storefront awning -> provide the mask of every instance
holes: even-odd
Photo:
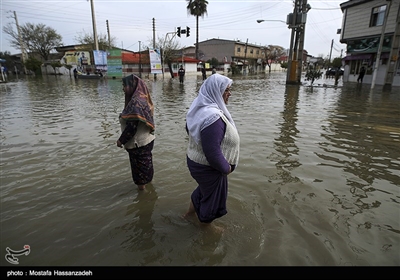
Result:
[[[372,54],[352,54],[354,55],[350,55],[343,58],[345,61],[350,60],[370,60],[372,58]]]

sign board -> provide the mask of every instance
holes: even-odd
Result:
[[[69,65],[84,66],[93,64],[91,62],[90,55],[89,51],[66,51],[64,55],[61,60],[61,63]]]
[[[122,78],[122,54],[120,49],[113,49],[107,51],[107,77],[110,78],[116,79],[117,78]]]
[[[154,74],[162,74],[162,70],[161,57],[160,49],[149,49],[150,64],[151,68],[151,73]]]

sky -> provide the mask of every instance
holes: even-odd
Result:
[[[156,38],[170,39],[179,27],[183,29],[190,26],[190,36],[183,35],[174,37],[180,47],[194,46],[196,39],[196,18],[187,13],[187,0],[141,0],[93,0],[93,8],[97,34],[107,36],[107,26],[106,21],[108,21],[110,36],[114,38],[117,46],[127,50],[136,51],[142,50],[147,47],[152,47],[154,17]],[[238,40],[259,46],[278,45],[288,49],[290,45],[291,30],[286,25],[286,16],[293,11],[293,0],[208,0],[207,14],[199,18],[199,42],[215,38],[229,40]],[[0,22],[1,30],[1,38],[0,52],[8,51],[12,54],[20,53],[20,50],[11,47],[9,41],[11,37],[3,32],[3,27],[9,22],[15,25],[14,10],[20,26],[27,23],[42,24],[53,28],[61,36],[64,45],[78,44],[77,38],[81,34],[93,34],[92,11],[90,0],[0,0],[1,18]],[[322,0],[315,1],[307,0],[311,7],[307,15],[307,21],[305,31],[304,49],[312,56],[335,57],[345,56],[346,45],[339,42],[340,36],[336,30],[341,28],[343,15],[339,5],[347,1],[341,0],[326,1]],[[257,19],[265,19],[263,23],[257,23]]]

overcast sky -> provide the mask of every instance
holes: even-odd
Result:
[[[156,37],[165,38],[166,34],[174,32],[179,25],[183,28],[190,27],[190,36],[174,37],[179,41],[180,47],[193,46],[196,41],[196,18],[187,13],[187,0],[160,0],[156,1],[118,0],[93,0],[97,33],[99,35],[107,35],[106,19],[108,20],[111,37],[115,37],[118,47],[134,51],[139,51],[139,40],[142,49],[146,46],[152,46],[153,30],[153,17],[155,21]],[[290,45],[290,31],[285,23],[287,15],[293,11],[293,1],[277,0],[208,0],[207,13],[204,17],[199,19],[199,42],[209,39],[216,38],[230,40],[238,40],[258,45],[278,45],[288,49]],[[15,24],[14,10],[20,26],[26,23],[42,23],[55,29],[62,37],[64,45],[77,44],[76,38],[79,33],[93,33],[91,0],[0,0],[1,16],[1,41],[0,52],[8,51],[13,54],[21,52],[9,45],[9,36],[3,32],[3,26],[10,22]],[[345,45],[339,42],[340,37],[336,30],[341,28],[342,14],[339,4],[347,1],[340,0],[326,1],[320,0],[316,1],[308,0],[311,8],[307,16],[306,33],[304,47],[311,56],[329,56],[333,39],[332,58],[345,55]],[[260,23],[256,23],[256,19],[272,20]]]

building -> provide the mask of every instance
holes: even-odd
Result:
[[[343,58],[344,68],[343,81],[357,82],[358,74],[363,65],[367,70],[363,82],[371,84],[400,86],[400,65],[399,61],[400,29],[400,1],[396,0],[351,0],[340,4],[343,15],[342,27],[340,31],[340,42],[347,45],[346,57]],[[374,75],[375,68],[377,73]]]
[[[140,73],[145,75],[149,75],[151,73],[149,52],[148,50],[138,53],[134,53],[122,52],[122,70],[124,76],[134,73]],[[181,64],[185,70],[185,75],[197,75],[197,66],[200,61],[193,58],[181,55],[183,56],[178,56],[173,60],[171,64],[173,76],[177,76],[178,70]],[[166,63],[164,66],[164,75],[169,75],[170,71]]]
[[[246,42],[243,42],[239,40],[232,40],[218,39],[214,38],[205,41],[199,42],[199,58],[203,61],[207,61],[213,58],[217,59],[222,64],[228,67],[233,64],[239,67],[241,71],[255,72],[256,71],[264,71],[267,64],[267,50],[265,46],[257,45]],[[282,55],[275,61],[272,62],[278,64],[282,62],[287,62],[287,55]]]

